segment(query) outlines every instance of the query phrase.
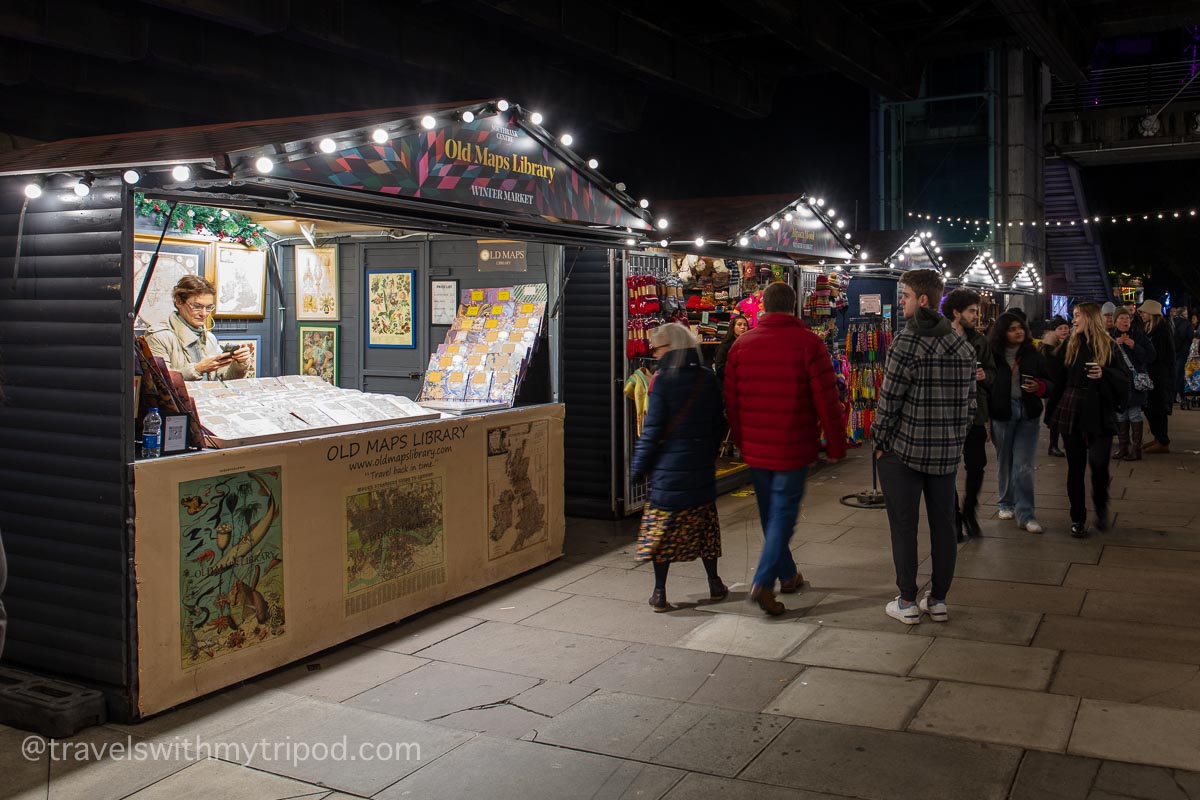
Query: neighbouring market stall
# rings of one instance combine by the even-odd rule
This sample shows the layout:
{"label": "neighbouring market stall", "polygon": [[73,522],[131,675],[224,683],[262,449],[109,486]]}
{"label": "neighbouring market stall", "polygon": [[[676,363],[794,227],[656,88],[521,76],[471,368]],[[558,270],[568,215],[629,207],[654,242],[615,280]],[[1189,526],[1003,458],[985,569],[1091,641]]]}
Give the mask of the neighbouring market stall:
{"label": "neighbouring market stall", "polygon": [[[587,253],[567,257],[572,265],[565,294],[568,314],[564,356],[568,363],[593,366],[592,399],[604,397],[612,404],[605,410],[593,401],[589,415],[568,420],[567,499],[569,514],[612,519],[635,513],[643,507],[646,484],[632,482],[627,469],[646,403],[646,390],[655,365],[648,346],[650,332],[661,323],[674,321],[688,325],[697,335],[710,364],[733,319],[745,315],[757,323],[762,288],[777,280],[787,282],[799,291],[803,302],[824,261],[843,263],[853,257],[854,245],[834,220],[837,212],[817,204],[817,198],[772,195],[673,201],[656,206],[655,222],[667,238],[643,250],[612,250],[602,259]],[[729,491],[746,481],[746,467],[737,459],[732,443],[726,442],[717,466],[719,491]],[[597,315],[586,329],[573,328],[572,320],[584,319],[588,308],[606,299],[613,311],[610,323]],[[595,347],[609,324],[612,349],[606,354]]]}
{"label": "neighbouring market stall", "polygon": [[997,286],[994,294],[998,311],[1002,312],[1013,307],[1020,307],[1026,314],[1031,328],[1035,331],[1039,331],[1046,312],[1043,280],[1034,263],[1010,262],[992,262],[992,267],[997,277]]}
{"label": "neighbouring market stall", "polygon": [[[0,284],[0,346],[6,402],[0,409],[0,520],[10,557],[8,663],[86,682],[105,690],[112,715],[145,716],[269,670],[560,556],[564,533],[561,329],[565,251],[635,247],[653,228],[647,212],[541,127],[540,116],[500,100],[463,106],[384,110],[52,143],[0,157],[0,265],[13,278]],[[185,274],[214,278],[217,338],[253,346],[255,377],[184,383],[134,341],[176,276]],[[135,460],[134,440],[148,401],[161,403],[180,455]]]}

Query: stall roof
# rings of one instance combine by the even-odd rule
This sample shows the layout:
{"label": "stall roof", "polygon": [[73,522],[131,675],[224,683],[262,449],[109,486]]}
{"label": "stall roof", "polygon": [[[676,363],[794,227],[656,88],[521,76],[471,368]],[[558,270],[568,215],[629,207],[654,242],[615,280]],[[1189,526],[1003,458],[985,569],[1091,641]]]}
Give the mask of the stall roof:
{"label": "stall roof", "polygon": [[[917,230],[906,229],[862,231],[855,237],[862,248],[859,254],[859,271],[885,272],[892,273],[918,268],[932,268],[941,270],[945,269],[945,256],[935,251],[935,240],[927,237]],[[916,252],[910,252],[916,246]]]}
{"label": "stall roof", "polygon": [[138,188],[157,197],[243,209],[331,218],[343,213],[369,224],[427,223],[428,229],[462,233],[500,229],[516,238],[549,237],[554,240],[632,245],[653,230],[649,211],[639,207],[622,185],[610,182],[562,141],[542,129],[540,116],[500,100],[404,107],[132,133],[51,143],[0,155],[0,175],[71,174],[79,177],[136,168]]}
{"label": "stall roof", "polygon": [[795,196],[783,194],[697,198],[669,201],[661,204],[656,210],[671,223],[668,231],[673,237],[704,238],[708,241],[728,242],[736,237],[740,231],[777,212],[789,203],[795,201]]}
{"label": "stall roof", "polygon": [[994,267],[999,277],[999,289],[1009,294],[1025,294],[1030,295],[1042,292],[1043,287],[1042,280],[1035,267],[1031,264],[1016,262],[995,263]]}

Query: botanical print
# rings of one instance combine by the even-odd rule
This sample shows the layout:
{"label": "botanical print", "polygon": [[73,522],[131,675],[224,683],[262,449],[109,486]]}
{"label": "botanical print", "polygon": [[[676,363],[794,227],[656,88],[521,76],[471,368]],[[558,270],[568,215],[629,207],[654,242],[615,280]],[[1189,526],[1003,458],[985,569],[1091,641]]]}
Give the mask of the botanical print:
{"label": "botanical print", "polygon": [[415,348],[415,296],[413,291],[414,271],[377,271],[367,270],[367,326],[369,347],[390,347]]}
{"label": "botanical print", "polygon": [[339,319],[337,245],[316,248],[298,245],[295,249],[296,311],[296,320],[333,321]]}
{"label": "botanical print", "polygon": [[301,325],[299,329],[300,365],[300,375],[317,376],[334,386],[338,386],[338,325]]}
{"label": "botanical print", "polygon": [[184,670],[281,635],[285,632],[281,467],[270,467],[179,483],[181,663]]}

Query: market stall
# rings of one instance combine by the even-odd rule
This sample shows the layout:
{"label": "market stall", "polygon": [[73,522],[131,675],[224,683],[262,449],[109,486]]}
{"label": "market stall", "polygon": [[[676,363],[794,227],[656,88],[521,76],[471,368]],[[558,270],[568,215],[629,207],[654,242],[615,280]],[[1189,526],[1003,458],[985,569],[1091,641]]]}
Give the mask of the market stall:
{"label": "market stall", "polygon": [[[0,285],[0,346],[6,403],[0,407],[0,521],[10,558],[8,664],[65,676],[104,689],[113,716],[136,719],[240,681],[559,557],[564,534],[561,326],[564,249],[630,248],[654,230],[647,212],[541,127],[540,116],[494,100],[466,106],[387,110],[127,135],[44,145],[0,157],[0,265],[14,277]],[[223,381],[184,381],[134,337],[163,312],[164,275],[213,278],[218,341],[250,348],[254,373]],[[165,436],[180,454],[137,460],[135,446],[148,400],[161,404]]]}
{"label": "market stall", "polygon": [[1011,262],[995,262],[991,265],[997,276],[997,288],[995,295],[997,310],[1002,311],[1015,307],[1021,308],[1026,314],[1031,327],[1035,330],[1040,330],[1040,322],[1046,315],[1043,278],[1033,263]]}
{"label": "market stall", "polygon": [[978,292],[980,296],[978,329],[985,332],[1004,309],[997,307],[996,291],[1000,283],[1000,276],[990,251],[975,251],[962,250],[945,252],[946,294],[957,288],[967,288]]}
{"label": "market stall", "polygon": [[[847,324],[857,319],[878,315],[889,330],[895,331],[901,323],[901,315],[898,310],[898,279],[906,270],[928,268],[944,271],[945,258],[931,233],[913,230],[861,231],[856,240],[861,247],[852,265],[847,265],[845,269],[853,278],[847,293],[849,309]],[[839,336],[844,338],[849,332],[846,327],[840,325]]]}

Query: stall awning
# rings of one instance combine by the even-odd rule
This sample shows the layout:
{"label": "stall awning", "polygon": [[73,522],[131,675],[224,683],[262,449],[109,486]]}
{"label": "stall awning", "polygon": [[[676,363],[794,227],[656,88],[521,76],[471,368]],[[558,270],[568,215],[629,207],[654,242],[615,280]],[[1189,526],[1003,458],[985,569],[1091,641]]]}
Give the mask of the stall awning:
{"label": "stall awning", "polygon": [[1010,262],[1002,262],[994,265],[999,278],[998,289],[1009,294],[1019,294],[1032,295],[1044,291],[1041,277],[1032,263]]}
{"label": "stall awning", "polygon": [[461,228],[469,218],[495,228],[512,222],[514,236],[547,229],[559,236],[637,243],[653,230],[649,212],[540,126],[540,117],[501,100],[463,104],[377,109],[349,113],[237,123],[99,137],[46,144],[0,156],[0,175],[91,174],[136,169],[139,188],[168,197],[210,195],[216,205],[313,211],[353,207],[399,223],[428,216],[446,230]]}
{"label": "stall awning", "polygon": [[896,230],[866,231],[856,234],[856,240],[862,247],[856,259],[856,271],[865,272],[897,274],[908,270],[925,268],[943,271],[945,267],[945,259],[933,238],[917,230],[900,229]]}
{"label": "stall awning", "polygon": [[826,210],[802,196],[799,200],[793,195],[764,195],[702,198],[672,201],[662,205],[663,214],[670,222],[670,239],[674,245],[702,239],[707,243],[719,243],[730,252],[741,253],[750,260],[765,254],[815,263],[819,259],[847,260],[853,256],[854,247]]}

